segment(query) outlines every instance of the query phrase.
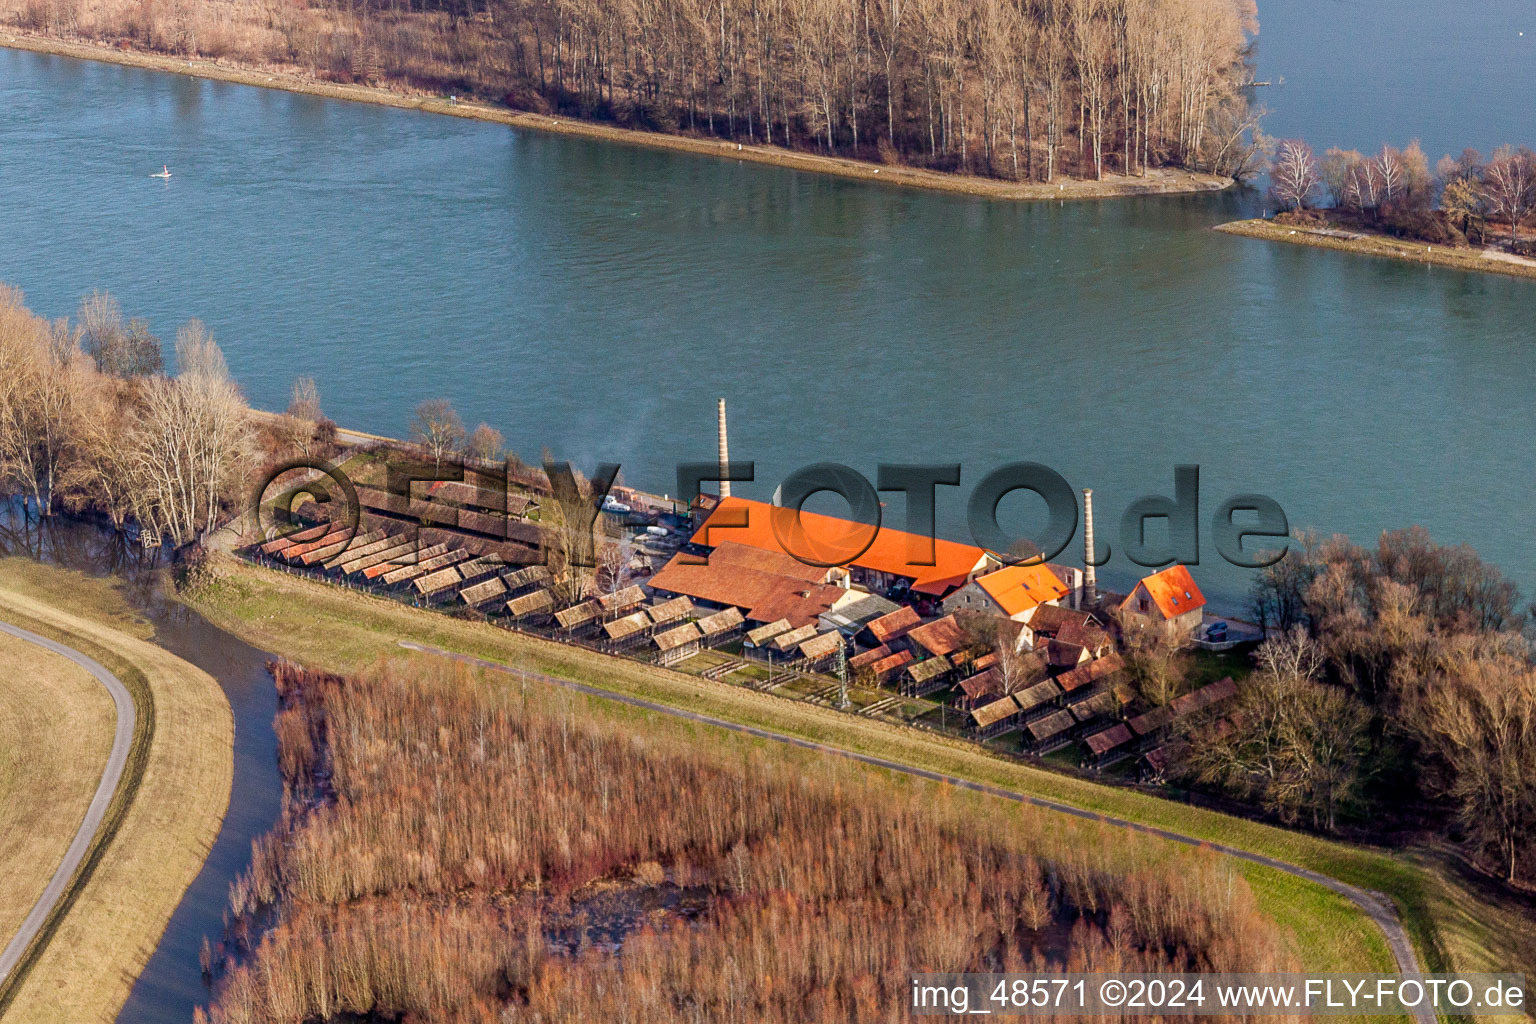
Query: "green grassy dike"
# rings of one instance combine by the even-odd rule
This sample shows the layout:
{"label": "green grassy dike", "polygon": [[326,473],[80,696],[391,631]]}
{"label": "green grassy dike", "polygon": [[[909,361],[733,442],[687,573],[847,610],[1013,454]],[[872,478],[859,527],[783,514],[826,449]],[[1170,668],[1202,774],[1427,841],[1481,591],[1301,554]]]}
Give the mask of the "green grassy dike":
{"label": "green grassy dike", "polygon": [[[397,643],[406,639],[544,673],[624,694],[1041,797],[1275,857],[1392,897],[1428,970],[1525,970],[1530,962],[1529,922],[1425,866],[1394,854],[1322,839],[1126,790],[1070,778],[999,759],[970,744],[671,671],[515,634],[492,626],[413,609],[391,601],[333,587],[223,558],[212,581],[188,601],[214,623],[269,651],[327,670],[346,672],[405,655]],[[1308,968],[1316,970],[1393,970],[1392,959],[1379,930],[1349,901],[1322,887],[1263,866],[1239,865],[1269,915],[1295,935]],[[655,715],[615,704],[604,711],[643,722]],[[738,741],[696,725],[711,743]]]}

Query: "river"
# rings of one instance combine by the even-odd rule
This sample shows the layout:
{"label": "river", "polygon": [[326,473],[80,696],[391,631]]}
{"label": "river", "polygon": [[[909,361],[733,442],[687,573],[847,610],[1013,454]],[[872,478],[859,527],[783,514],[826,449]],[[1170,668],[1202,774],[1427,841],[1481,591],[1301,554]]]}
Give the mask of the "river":
{"label": "river", "polygon": [[[1100,535],[1115,544],[1117,515],[1139,494],[1171,492],[1175,464],[1201,465],[1203,516],[1234,491],[1262,491],[1279,501],[1293,524],[1368,540],[1383,528],[1422,522],[1442,541],[1470,543],[1536,593],[1536,540],[1522,522],[1532,496],[1536,284],[1227,237],[1205,229],[1260,207],[1253,193],[1080,204],[1019,205],[913,191],[0,49],[0,279],[21,287],[41,313],[66,316],[92,288],[107,288],[166,339],[190,316],[209,323],[254,404],[280,408],[295,375],[316,376],[328,414],[349,427],[399,435],[416,401],[448,396],[469,422],[490,421],[528,459],[548,448],[583,465],[617,459],[631,484],[671,491],[676,461],[712,457],[715,397],[729,399],[733,455],[757,460],[762,498],[794,467],[831,458],[873,475],[880,461],[961,462],[964,488],[940,495],[940,528],[962,538],[967,488],[1004,461],[1039,460],[1097,493]],[[1525,1],[1408,0],[1391,8],[1349,0],[1296,0],[1263,8],[1257,77],[1286,83],[1261,89],[1271,133],[1366,149],[1421,136],[1430,155],[1512,139],[1533,142],[1535,17]],[[213,667],[237,707],[237,797],[218,847],[125,1010],[123,1021],[182,1020],[200,992],[195,954],[254,835],[276,815],[269,689],[248,649]],[[1220,563],[1206,537],[1196,576],[1218,603],[1240,606],[1251,574]],[[1033,509],[1009,499],[1004,518],[1022,529],[1038,524]],[[1135,569],[1117,554],[1100,579],[1123,586]],[[193,632],[168,641],[193,655],[201,648]],[[146,177],[164,163],[176,173],[168,183]]]}

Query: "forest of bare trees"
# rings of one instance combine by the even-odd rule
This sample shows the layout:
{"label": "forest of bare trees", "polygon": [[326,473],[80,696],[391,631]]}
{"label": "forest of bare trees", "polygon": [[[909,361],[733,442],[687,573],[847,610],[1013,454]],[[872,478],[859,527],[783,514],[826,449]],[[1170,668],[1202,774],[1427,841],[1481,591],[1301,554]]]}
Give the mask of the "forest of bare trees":
{"label": "forest of bare trees", "polygon": [[140,45],[155,51],[297,67],[330,80],[388,84],[466,95],[651,130],[678,131],[1025,180],[1145,173],[1149,167],[1173,165],[1231,174],[1243,171],[1252,154],[1245,57],[1249,37],[1257,30],[1254,0],[613,0],[394,0],[390,2],[241,0],[216,5],[122,0],[3,0],[10,22],[47,33]]}
{"label": "forest of bare trees", "polygon": [[189,544],[217,522],[231,500],[246,487],[255,449],[249,410],[210,332],[196,319],[179,329],[175,341],[176,375],[163,374],[160,345],[140,320],[125,321],[112,298],[98,293],[84,300],[77,321],[48,321],[28,311],[18,290],[0,288],[0,446],[0,491],[23,497],[29,514],[47,516],[61,510],[98,512],[118,528],[132,522],[148,543]]}
{"label": "forest of bare trees", "polygon": [[1536,151],[1505,145],[1486,158],[1475,149],[1465,149],[1459,157],[1442,156],[1431,173],[1427,158],[1416,141],[1401,149],[1387,145],[1369,156],[1353,150],[1329,149],[1320,159],[1303,140],[1280,141],[1271,168],[1270,198],[1282,212],[1283,222],[1303,223],[1319,215],[1315,208],[1326,201],[1325,217],[1442,245],[1495,244],[1502,238],[1513,252],[1533,251],[1529,238],[1521,245],[1520,227],[1536,210]]}
{"label": "forest of bare trees", "polygon": [[1282,634],[1261,647],[1259,669],[1247,682],[1229,728],[1193,738],[1191,771],[1291,821],[1309,820],[1318,827],[1330,827],[1344,806],[1373,820],[1373,828],[1420,827],[1461,842],[1473,860],[1510,882],[1529,883],[1536,875],[1536,670],[1527,633],[1531,623],[1511,583],[1468,548],[1436,545],[1421,527],[1383,533],[1373,550],[1340,538],[1299,537],[1286,558],[1265,570],[1254,588],[1255,617]]}
{"label": "forest of bare trees", "polygon": [[202,1022],[281,1024],[360,1018],[479,1022],[906,1020],[904,1000],[912,970],[1293,970],[1288,937],[1260,913],[1239,871],[1216,854],[1106,834],[1111,827],[954,794],[905,791],[852,768],[706,744],[688,730],[650,722],[643,733],[596,715],[569,695],[490,682],[441,664],[398,666],[347,680],[279,664],[275,670],[283,706],[276,723],[286,787],[282,822],[255,847],[252,867],[232,888],[232,928],[222,956],[210,950],[215,997]]}

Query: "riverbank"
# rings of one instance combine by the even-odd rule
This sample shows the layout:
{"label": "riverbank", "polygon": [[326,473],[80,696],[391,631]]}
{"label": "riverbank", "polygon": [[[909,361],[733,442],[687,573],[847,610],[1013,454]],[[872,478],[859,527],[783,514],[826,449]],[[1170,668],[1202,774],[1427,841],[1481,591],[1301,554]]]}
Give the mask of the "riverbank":
{"label": "riverbank", "polygon": [[[189,597],[190,603],[211,622],[255,645],[311,666],[348,674],[400,655],[400,640],[471,655],[634,697],[987,784],[1067,802],[1079,807],[1263,853],[1393,897],[1423,959],[1432,970],[1503,970],[1536,962],[1526,919],[1461,882],[1447,865],[1410,864],[1391,854],[1293,832],[1121,788],[1102,785],[998,758],[970,743],[683,672],[638,663],[449,616],[425,614],[401,604],[220,557],[214,582]],[[1387,951],[1376,928],[1344,899],[1294,878],[1249,865],[1242,868],[1269,912],[1302,939],[1310,964],[1339,966],[1365,958],[1386,963]]]}
{"label": "riverbank", "polygon": [[[228,704],[213,678],[148,641],[153,630],[114,589],[114,583],[16,557],[0,562],[0,617],[71,647],[106,666],[132,693],[136,716],[135,737],[120,785],[82,866],[0,997],[0,1014],[7,1023],[113,1020],[156,946],[182,896],[200,870],[226,813],[232,775],[233,722]],[[24,770],[47,770],[42,756],[23,759]]]}
{"label": "riverbank", "polygon": [[1251,219],[1216,225],[1215,230],[1241,236],[1317,247],[1457,269],[1536,279],[1536,262],[1494,250],[1465,249],[1428,245],[1422,242],[1407,241],[1389,236],[1341,229],[1316,229],[1277,224],[1269,220]]}
{"label": "riverbank", "polygon": [[9,28],[0,31],[0,46],[318,96],[409,109],[636,146],[765,164],[794,170],[899,186],[1003,200],[1025,201],[1109,199],[1136,196],[1185,194],[1221,191],[1235,184],[1230,177],[1172,168],[1156,168],[1144,176],[1107,176],[1102,180],[1065,179],[1050,183],[1018,183],[807,153],[776,147],[643,131],[471,102],[451,102],[443,97],[405,93],[385,88],[326,82],[290,68],[266,68],[198,59],[188,59],[89,42],[60,39]]}

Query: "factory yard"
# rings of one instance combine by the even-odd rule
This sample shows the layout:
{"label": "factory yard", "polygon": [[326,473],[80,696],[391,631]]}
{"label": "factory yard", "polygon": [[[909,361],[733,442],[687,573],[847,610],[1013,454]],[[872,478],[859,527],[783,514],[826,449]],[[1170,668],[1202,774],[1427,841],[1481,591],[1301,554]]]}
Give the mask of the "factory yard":
{"label": "factory yard", "polygon": [[[1186,569],[1178,565],[1149,576],[1131,595],[1100,594],[1081,570],[1063,565],[1008,566],[981,548],[937,539],[931,565],[908,564],[914,537],[883,527],[858,556],[832,567],[810,565],[784,548],[843,547],[856,524],[811,513],[799,515],[746,499],[705,495],[689,505],[616,486],[602,507],[588,574],[563,566],[560,522],[578,519],[538,470],[468,468],[459,480],[437,481],[406,494],[390,482],[411,453],[396,442],[373,441],[340,462],[357,493],[357,521],[300,501],[296,526],[246,545],[240,552],[256,564],[390,599],[422,610],[482,621],[544,639],[667,668],[716,682],[970,740],[998,754],[1129,780],[1161,783],[1192,730],[1215,726],[1249,667],[1246,651],[1260,636],[1233,632],[1231,640],[1207,642],[1203,597]],[[1189,664],[1186,690],[1156,704],[1145,699],[1123,652],[1123,630],[1170,629]]]}

